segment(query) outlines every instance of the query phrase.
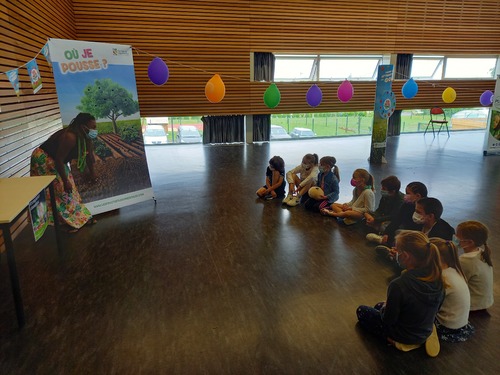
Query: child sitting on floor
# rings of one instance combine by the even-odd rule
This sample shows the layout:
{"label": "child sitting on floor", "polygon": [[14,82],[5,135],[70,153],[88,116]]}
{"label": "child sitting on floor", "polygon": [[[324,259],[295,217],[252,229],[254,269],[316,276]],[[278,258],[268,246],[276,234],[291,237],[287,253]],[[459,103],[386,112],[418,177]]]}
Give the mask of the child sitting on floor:
{"label": "child sitting on floor", "polygon": [[286,181],[285,183],[284,174],[285,164],[283,159],[279,156],[275,156],[269,160],[269,165],[266,170],[266,184],[262,187],[258,189],[256,193],[259,197],[264,199],[271,200],[277,198],[282,198],[284,195]]}
{"label": "child sitting on floor", "polygon": [[476,221],[468,221],[458,224],[454,242],[465,251],[459,258],[460,263],[468,282],[471,298],[471,312],[482,311],[492,306],[494,301],[493,294],[493,266],[491,258],[491,250],[487,244],[488,234],[488,228],[480,222]]}
{"label": "child sitting on floor", "polygon": [[[404,194],[400,192],[401,184],[400,180],[395,176],[388,176],[381,181],[381,197],[378,208],[372,212],[366,212],[364,215],[367,226],[373,228],[378,232],[382,232],[387,226],[397,215],[401,206],[404,201]],[[377,242],[381,237],[374,233],[370,233],[365,237],[371,241]]]}
{"label": "child sitting on floor", "polygon": [[365,213],[374,210],[375,202],[374,187],[373,189],[374,180],[372,175],[364,169],[356,169],[351,180],[351,185],[354,187],[353,192],[353,197],[351,201],[343,204],[335,203],[331,204],[331,209],[325,208],[321,210],[322,214],[336,217],[342,219],[346,225],[351,225],[364,218]]}
{"label": "child sitting on floor", "polygon": [[318,154],[307,154],[302,158],[302,163],[286,173],[286,180],[289,185],[289,190],[288,194],[283,201],[283,203],[289,206],[295,206],[301,203],[301,197],[305,195],[311,187],[316,185],[317,180],[317,176],[319,172],[318,163]]}
{"label": "child sitting on floor", "polygon": [[319,212],[323,208],[327,207],[337,201],[339,197],[339,182],[340,180],[339,169],[336,165],[336,159],[332,156],[325,156],[320,159],[319,172],[316,186],[320,188],[323,194],[316,198],[311,197],[308,192],[304,204],[305,208],[311,210]]}
{"label": "child sitting on floor", "polygon": [[437,314],[435,322],[439,338],[444,341],[449,342],[462,342],[467,340],[474,332],[474,327],[468,322],[470,307],[470,295],[468,286],[460,264],[456,247],[453,242],[434,237],[428,240],[438,248],[440,256],[445,284],[445,298]]}

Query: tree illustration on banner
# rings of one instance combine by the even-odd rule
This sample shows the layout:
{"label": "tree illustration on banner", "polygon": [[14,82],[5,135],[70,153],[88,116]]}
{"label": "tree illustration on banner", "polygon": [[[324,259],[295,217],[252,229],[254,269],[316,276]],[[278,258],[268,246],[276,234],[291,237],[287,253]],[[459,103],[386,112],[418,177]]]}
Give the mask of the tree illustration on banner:
{"label": "tree illustration on banner", "polygon": [[139,103],[133,99],[132,93],[131,93],[117,83],[107,77],[106,79],[96,80],[93,85],[87,85],[84,90],[84,94],[81,98],[81,104],[77,106],[77,109],[83,112],[87,112],[92,114],[98,118],[109,118],[112,122],[114,134],[118,134],[118,130],[116,121],[121,116],[129,116],[139,111]]}

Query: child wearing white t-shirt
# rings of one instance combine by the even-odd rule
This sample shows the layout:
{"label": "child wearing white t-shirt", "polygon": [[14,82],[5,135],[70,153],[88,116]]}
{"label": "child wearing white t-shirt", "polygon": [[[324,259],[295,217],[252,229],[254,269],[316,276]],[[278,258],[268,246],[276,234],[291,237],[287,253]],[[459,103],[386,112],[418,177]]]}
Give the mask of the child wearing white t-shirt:
{"label": "child wearing white t-shirt", "polygon": [[491,250],[487,244],[488,234],[488,228],[483,224],[477,221],[468,221],[460,223],[457,227],[456,234],[454,238],[455,243],[465,251],[460,257],[460,263],[468,282],[471,299],[470,311],[477,311],[484,310],[492,306],[494,301],[493,294],[493,267],[491,259]]}
{"label": "child wearing white t-shirt", "polygon": [[467,340],[474,332],[474,327],[468,322],[470,307],[470,293],[459,259],[457,249],[454,243],[441,238],[433,237],[428,240],[438,248],[440,257],[445,285],[445,298],[436,316],[436,325],[438,336],[442,341],[451,342],[462,342]]}

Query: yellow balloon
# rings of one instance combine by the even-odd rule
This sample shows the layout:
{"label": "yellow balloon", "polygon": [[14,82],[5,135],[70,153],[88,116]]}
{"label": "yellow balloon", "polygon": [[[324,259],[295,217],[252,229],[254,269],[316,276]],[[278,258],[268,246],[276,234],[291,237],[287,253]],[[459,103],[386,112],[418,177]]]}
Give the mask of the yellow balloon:
{"label": "yellow balloon", "polygon": [[225,94],[225,86],[219,74],[215,74],[206,84],[205,89],[205,94],[208,100],[212,103],[218,103],[224,98]]}
{"label": "yellow balloon", "polygon": [[448,87],[443,91],[442,95],[442,98],[445,103],[453,103],[455,100],[457,95],[456,92],[453,88],[449,87]]}

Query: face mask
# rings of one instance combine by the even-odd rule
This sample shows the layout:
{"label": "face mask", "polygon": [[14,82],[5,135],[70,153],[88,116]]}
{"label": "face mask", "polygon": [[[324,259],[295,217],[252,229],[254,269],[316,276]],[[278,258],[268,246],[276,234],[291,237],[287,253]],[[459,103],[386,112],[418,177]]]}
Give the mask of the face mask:
{"label": "face mask", "polygon": [[319,171],[322,173],[324,173],[326,170],[327,169],[321,166],[319,166]]}
{"label": "face mask", "polygon": [[276,170],[275,169],[273,166],[269,165],[269,169],[272,171]]}
{"label": "face mask", "polygon": [[424,224],[425,220],[424,217],[416,212],[415,211],[412,217],[413,221],[417,224]]}
{"label": "face mask", "polygon": [[413,196],[408,194],[405,194],[404,197],[404,202],[409,203],[413,203]]}
{"label": "face mask", "polygon": [[97,138],[98,133],[97,129],[89,129],[89,130],[88,134],[87,134],[89,138],[93,139]]}
{"label": "face mask", "polygon": [[389,196],[389,192],[385,190],[381,190],[381,196],[386,197],[384,196]]}
{"label": "face mask", "polygon": [[356,187],[358,183],[357,182],[353,177],[350,182],[351,186]]}

